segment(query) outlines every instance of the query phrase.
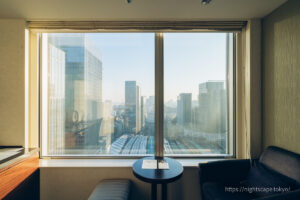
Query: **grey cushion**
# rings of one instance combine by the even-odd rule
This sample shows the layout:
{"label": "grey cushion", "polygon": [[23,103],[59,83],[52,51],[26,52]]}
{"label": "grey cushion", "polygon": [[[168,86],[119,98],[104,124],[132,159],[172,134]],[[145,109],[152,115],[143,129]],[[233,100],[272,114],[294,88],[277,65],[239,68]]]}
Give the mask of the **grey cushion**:
{"label": "grey cushion", "polygon": [[297,154],[278,147],[272,146],[270,146],[264,151],[260,157],[259,162],[266,166],[268,168],[274,171],[290,178],[294,180],[298,183],[298,187],[300,187],[300,154]]}
{"label": "grey cushion", "polygon": [[[246,187],[253,188],[266,188],[264,189],[273,188],[283,188],[291,190],[294,190],[296,186],[296,181],[274,171],[268,169],[264,167],[264,165],[258,162],[254,162],[253,166],[251,169],[245,182],[244,182]],[[273,195],[279,193],[281,193],[281,191],[270,190],[266,190],[264,191],[253,191],[253,194],[258,197]]]}
{"label": "grey cushion", "polygon": [[130,180],[103,180],[97,185],[89,197],[88,200],[129,200],[130,188],[131,183]]}

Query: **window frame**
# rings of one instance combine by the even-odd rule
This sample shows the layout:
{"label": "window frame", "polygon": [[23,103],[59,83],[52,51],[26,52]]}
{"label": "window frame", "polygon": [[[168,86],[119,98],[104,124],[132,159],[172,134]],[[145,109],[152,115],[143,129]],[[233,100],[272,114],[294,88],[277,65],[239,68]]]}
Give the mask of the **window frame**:
{"label": "window frame", "polygon": [[237,34],[241,30],[216,30],[210,31],[202,29],[184,30],[186,29],[164,30],[156,31],[158,30],[112,30],[108,29],[99,31],[99,30],[92,31],[71,29],[72,30],[63,30],[59,29],[51,30],[45,29],[43,30],[37,29],[38,41],[38,62],[39,78],[38,82],[39,88],[39,136],[40,158],[67,159],[108,159],[137,159],[145,156],[149,156],[149,154],[133,155],[112,155],[108,154],[90,155],[77,154],[65,156],[66,155],[58,156],[60,155],[53,156],[47,155],[43,155],[43,129],[42,125],[43,117],[43,107],[42,103],[43,91],[42,87],[43,81],[42,77],[43,73],[42,68],[43,64],[42,55],[42,33],[73,33],[77,32],[86,33],[111,33],[115,32],[122,33],[147,32],[155,33],[155,74],[155,88],[155,134],[154,132],[155,140],[155,157],[162,157],[164,154],[164,149],[163,145],[164,135],[163,129],[164,119],[164,75],[163,44],[164,43],[163,36],[164,33],[203,33],[203,32],[208,33],[210,32],[215,33],[217,32],[222,33],[233,33],[232,50],[232,77],[230,77],[232,82],[232,102],[227,102],[232,104],[232,111],[229,111],[229,114],[232,114],[232,128],[227,136],[227,143],[231,143],[231,147],[229,144],[227,151],[233,153],[223,154],[180,154],[168,155],[168,157],[183,159],[216,158],[236,158],[236,58],[237,54],[236,49],[236,42]]}

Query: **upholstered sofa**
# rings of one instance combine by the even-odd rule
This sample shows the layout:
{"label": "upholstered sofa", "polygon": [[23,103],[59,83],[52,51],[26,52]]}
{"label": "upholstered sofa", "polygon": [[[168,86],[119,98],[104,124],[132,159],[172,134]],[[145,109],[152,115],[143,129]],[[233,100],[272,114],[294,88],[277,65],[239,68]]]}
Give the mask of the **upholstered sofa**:
{"label": "upholstered sofa", "polygon": [[252,199],[259,200],[300,200],[300,155],[274,146],[270,146],[262,153],[259,159],[249,160],[250,159],[240,160],[227,160],[204,163],[199,165],[199,177],[202,200],[248,200]]}

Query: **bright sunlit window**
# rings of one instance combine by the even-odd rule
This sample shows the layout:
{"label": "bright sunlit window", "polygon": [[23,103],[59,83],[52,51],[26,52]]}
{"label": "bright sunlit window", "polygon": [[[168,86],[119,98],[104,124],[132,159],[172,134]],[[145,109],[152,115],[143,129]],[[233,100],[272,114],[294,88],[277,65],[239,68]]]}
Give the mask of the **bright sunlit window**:
{"label": "bright sunlit window", "polygon": [[[156,33],[148,33],[126,32],[123,33],[42,33],[40,38],[41,44],[40,54],[42,59],[41,66],[41,136],[42,156],[128,156],[139,156],[154,155],[156,138],[155,128],[156,124],[155,112],[163,113],[163,134],[161,138],[165,156],[214,156],[231,155],[233,151],[234,129],[234,49],[235,33],[200,32],[170,33],[163,33],[163,46],[155,45]],[[159,77],[164,85],[164,91],[161,97],[164,103],[163,110],[156,110],[155,103],[156,95],[161,95],[155,89],[155,82],[159,79],[155,76],[156,54],[157,50],[162,50],[163,56],[159,61],[164,71],[164,76]]]}

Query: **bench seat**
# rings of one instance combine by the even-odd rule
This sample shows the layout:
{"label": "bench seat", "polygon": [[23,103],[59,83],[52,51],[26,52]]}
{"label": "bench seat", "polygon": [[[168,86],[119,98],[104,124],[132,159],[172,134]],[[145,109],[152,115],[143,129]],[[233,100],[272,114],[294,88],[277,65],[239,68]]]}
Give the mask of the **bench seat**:
{"label": "bench seat", "polygon": [[128,200],[130,195],[130,190],[131,184],[130,180],[118,180],[114,179],[116,180],[102,180],[95,188],[89,197],[88,200]]}

